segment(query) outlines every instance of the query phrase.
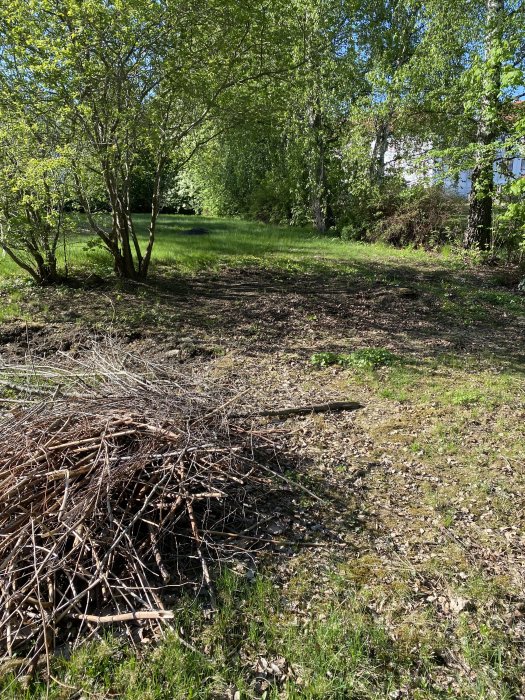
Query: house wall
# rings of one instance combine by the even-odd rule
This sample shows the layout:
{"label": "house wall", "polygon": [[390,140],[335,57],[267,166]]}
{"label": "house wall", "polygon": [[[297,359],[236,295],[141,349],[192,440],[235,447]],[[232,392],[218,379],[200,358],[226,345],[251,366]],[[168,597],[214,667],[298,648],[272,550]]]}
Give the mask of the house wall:
{"label": "house wall", "polygon": [[[426,171],[414,167],[413,163],[431,149],[431,143],[419,145],[412,153],[410,158],[401,156],[395,146],[389,146],[385,155],[385,172],[400,172],[403,176],[408,185],[413,185],[426,181],[438,180],[439,164],[435,161],[429,161]],[[494,179],[496,187],[503,185],[511,178],[525,177],[525,157],[518,156],[507,161],[508,175],[502,173],[501,163],[494,166]],[[471,170],[464,170],[456,176],[444,178],[444,186],[448,191],[453,192],[463,197],[468,197],[472,189]],[[503,152],[500,152],[499,157],[503,157]]]}

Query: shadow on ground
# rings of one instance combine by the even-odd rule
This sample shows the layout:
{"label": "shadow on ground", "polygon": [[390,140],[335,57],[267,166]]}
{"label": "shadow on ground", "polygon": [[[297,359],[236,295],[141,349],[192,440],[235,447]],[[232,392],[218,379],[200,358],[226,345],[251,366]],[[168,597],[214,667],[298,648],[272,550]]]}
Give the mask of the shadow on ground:
{"label": "shadow on ground", "polygon": [[239,349],[248,354],[284,351],[306,356],[318,350],[346,351],[359,347],[385,347],[401,354],[430,357],[449,352],[468,355],[489,355],[517,368],[524,365],[523,334],[525,327],[525,297],[511,293],[494,273],[467,271],[453,274],[448,270],[423,270],[415,266],[394,266],[353,262],[334,271],[332,264],[319,264],[317,270],[308,272],[254,267],[203,272],[191,277],[176,275],[154,278],[147,284],[126,284],[98,279],[86,287],[39,290],[25,301],[26,320],[9,322],[0,327],[0,342],[11,351],[26,351],[28,347],[38,354],[79,348],[90,334],[112,334],[130,342],[151,339],[156,353],[171,351],[182,342],[193,342],[196,355],[206,345],[224,350]]}

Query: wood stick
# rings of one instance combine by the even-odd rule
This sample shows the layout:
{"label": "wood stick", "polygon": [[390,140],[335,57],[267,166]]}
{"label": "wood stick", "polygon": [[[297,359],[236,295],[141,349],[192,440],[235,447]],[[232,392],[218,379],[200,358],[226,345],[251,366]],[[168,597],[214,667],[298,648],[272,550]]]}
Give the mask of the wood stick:
{"label": "wood stick", "polygon": [[211,578],[207,564],[202,552],[201,546],[202,542],[196,521],[192,505],[191,500],[187,499],[186,504],[187,511],[193,535],[197,545],[196,549],[201,563],[204,579],[209,592],[213,607],[216,608],[216,603]]}
{"label": "wood stick", "polygon": [[174,619],[174,613],[170,610],[157,610],[155,611],[137,611],[113,615],[100,616],[87,614],[73,614],[69,616],[83,621],[92,622],[98,624],[109,624],[119,622],[138,620],[169,620]]}
{"label": "wood stick", "polygon": [[326,403],[276,409],[270,409],[246,413],[242,413],[230,414],[230,418],[272,417],[284,417],[292,415],[307,415],[313,413],[352,411],[364,408],[361,403],[350,401],[339,401]]}
{"label": "wood stick", "polygon": [[159,549],[157,540],[154,529],[150,523],[148,523],[148,527],[151,545],[152,549],[157,565],[162,578],[165,584],[169,583],[171,577],[165,566]]}

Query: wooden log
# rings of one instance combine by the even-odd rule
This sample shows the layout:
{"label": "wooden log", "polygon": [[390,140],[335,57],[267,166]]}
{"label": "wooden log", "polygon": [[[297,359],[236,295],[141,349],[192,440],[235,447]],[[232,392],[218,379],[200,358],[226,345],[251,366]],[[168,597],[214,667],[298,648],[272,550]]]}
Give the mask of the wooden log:
{"label": "wooden log", "polygon": [[236,418],[267,417],[285,417],[293,415],[307,415],[315,413],[352,411],[364,408],[361,403],[350,401],[340,401],[336,402],[330,402],[326,403],[276,409],[269,409],[247,413],[233,414],[229,417]]}

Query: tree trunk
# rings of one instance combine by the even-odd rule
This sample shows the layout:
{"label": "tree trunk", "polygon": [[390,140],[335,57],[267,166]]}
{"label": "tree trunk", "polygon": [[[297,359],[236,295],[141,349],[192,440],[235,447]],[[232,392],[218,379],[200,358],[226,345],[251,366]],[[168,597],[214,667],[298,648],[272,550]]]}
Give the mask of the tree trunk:
{"label": "tree trunk", "polygon": [[325,150],[322,129],[322,118],[318,109],[312,108],[309,115],[309,123],[313,138],[313,147],[311,155],[310,176],[310,206],[312,219],[316,230],[320,233],[325,233],[326,229],[326,208],[325,195],[326,191],[325,154]]}
{"label": "tree trunk", "polygon": [[140,257],[137,261],[137,268],[134,262],[132,248],[133,235],[131,217],[127,203],[129,199],[119,186],[118,179],[113,172],[105,174],[108,194],[112,211],[112,226],[110,251],[114,259],[114,271],[119,278],[137,280],[139,276],[137,269],[141,262]]}
{"label": "tree trunk", "polygon": [[372,153],[370,169],[370,175],[372,182],[382,183],[385,175],[385,159],[388,146],[388,139],[390,135],[390,129],[389,120],[384,118],[379,120],[376,129],[376,133]]}
{"label": "tree trunk", "polygon": [[112,239],[115,243],[110,250],[114,260],[114,271],[117,276],[123,279],[136,279],[137,275],[133,259],[127,226],[126,217],[114,211],[113,216]]}
{"label": "tree trunk", "polygon": [[57,284],[61,279],[57,269],[57,261],[54,254],[46,255],[45,258],[39,254],[34,256],[36,263],[36,268],[39,284],[44,286]]}
{"label": "tree trunk", "polygon": [[165,160],[163,156],[158,159],[155,175],[152,196],[152,207],[150,217],[148,243],[143,259],[139,268],[139,272],[141,279],[145,279],[148,273],[153,247],[155,240],[157,220],[161,209],[161,187],[163,171],[164,171]]}
{"label": "tree trunk", "polygon": [[472,175],[472,188],[469,200],[469,214],[463,242],[465,248],[477,247],[482,250],[490,250],[492,235],[494,179],[494,168],[499,130],[501,72],[502,68],[500,53],[500,26],[504,11],[504,0],[486,0],[487,17],[486,22],[485,57],[480,110],[476,140],[478,147],[476,162]]}
{"label": "tree trunk", "polygon": [[473,170],[471,178],[472,184],[472,189],[469,199],[469,211],[467,227],[465,231],[463,244],[465,248],[478,248],[485,251],[490,249],[492,237],[493,207],[493,195],[494,185],[493,162],[491,158],[488,163],[478,162]]}

